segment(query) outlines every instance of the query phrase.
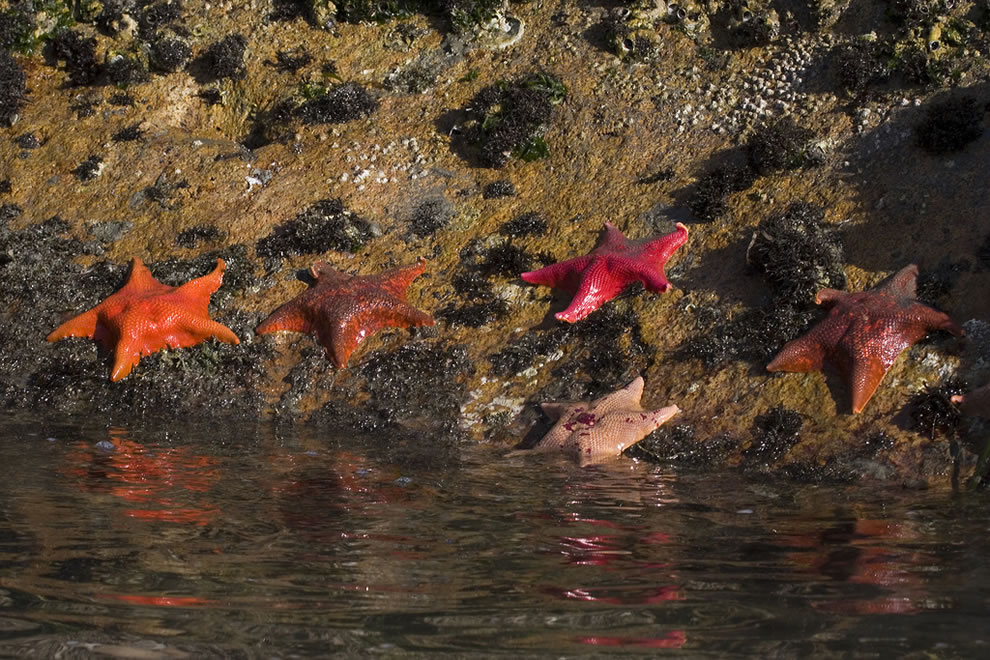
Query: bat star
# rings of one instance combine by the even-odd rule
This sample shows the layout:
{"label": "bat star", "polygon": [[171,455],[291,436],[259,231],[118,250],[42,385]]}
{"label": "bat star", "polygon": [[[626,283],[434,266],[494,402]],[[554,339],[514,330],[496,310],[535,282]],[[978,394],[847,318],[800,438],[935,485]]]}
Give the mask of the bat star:
{"label": "bat star", "polygon": [[916,282],[918,267],[912,264],[903,268],[890,279],[873,290],[855,293],[848,293],[826,288],[816,294],[816,303],[831,308],[828,316],[804,335],[788,343],[767,366],[768,371],[808,372],[821,369],[825,358],[829,360],[846,379],[852,395],[852,413],[861,412],[900,353],[923,338],[930,330],[946,330],[959,337],[965,332],[945,314],[916,300]]}
{"label": "bat star", "polygon": [[644,388],[643,377],[638,377],[624,388],[588,403],[543,403],[541,407],[545,414],[556,422],[549,432],[531,449],[511,453],[511,455],[527,453],[561,451],[572,456],[583,466],[602,462],[618,456],[627,448],[637,443],[680,411],[676,404],[652,411],[643,410],[640,402]]}
{"label": "bat star", "polygon": [[127,281],[123,287],[92,309],[63,323],[46,338],[50,343],[66,337],[91,337],[116,353],[110,379],[115,382],[127,376],[142,357],[167,348],[192,347],[212,336],[225,343],[238,344],[239,340],[229,328],[210,319],[208,312],[210,297],[221,285],[226,262],[218,258],[216,268],[209,274],[192,280],[178,287],[168,286],[156,280],[140,258],[134,257]]}
{"label": "bat star", "polygon": [[664,273],[664,266],[673,253],[688,240],[688,229],[678,222],[675,231],[669,235],[629,241],[612,223],[606,222],[604,235],[594,249],[586,255],[554,264],[536,271],[522,273],[521,278],[528,282],[562,289],[575,295],[565,310],[554,315],[559,320],[574,323],[586,317],[604,303],[614,298],[631,283],[641,280],[647,290],[657,293],[665,292],[671,286]]}
{"label": "bat star", "polygon": [[257,334],[285,331],[315,334],[330,360],[338,368],[345,368],[350,355],[364,339],[383,328],[434,325],[434,319],[424,312],[413,307],[406,302],[406,290],[412,281],[424,272],[426,260],[421,257],[417,264],[374,275],[354,276],[343,273],[322,262],[318,262],[310,269],[316,284],[278,308],[255,329]]}

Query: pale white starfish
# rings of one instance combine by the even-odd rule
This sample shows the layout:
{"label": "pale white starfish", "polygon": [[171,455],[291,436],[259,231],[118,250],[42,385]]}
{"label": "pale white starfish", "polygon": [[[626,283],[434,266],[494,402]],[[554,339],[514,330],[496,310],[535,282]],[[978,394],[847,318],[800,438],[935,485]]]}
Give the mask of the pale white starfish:
{"label": "pale white starfish", "polygon": [[626,387],[589,403],[541,403],[542,410],[557,423],[532,449],[513,452],[509,455],[535,452],[562,451],[573,456],[583,466],[600,462],[618,456],[627,448],[637,443],[680,411],[676,404],[652,411],[643,410],[640,402],[644,387],[643,377],[638,377]]}

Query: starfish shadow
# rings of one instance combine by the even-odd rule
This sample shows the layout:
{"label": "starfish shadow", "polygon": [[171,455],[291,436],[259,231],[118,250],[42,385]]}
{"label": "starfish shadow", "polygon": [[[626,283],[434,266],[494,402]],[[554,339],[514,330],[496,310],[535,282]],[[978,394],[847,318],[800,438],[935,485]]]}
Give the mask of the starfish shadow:
{"label": "starfish shadow", "polygon": [[919,147],[919,138],[932,130],[921,128],[930,119],[952,125],[951,109],[939,113],[939,104],[964,97],[973,97],[980,108],[990,94],[990,82],[961,90],[950,90],[936,95],[924,105],[900,109],[887,121],[858,137],[846,151],[854,155],[841,176],[854,185],[852,197],[868,220],[850,227],[843,233],[847,262],[869,271],[895,271],[909,263],[919,263],[923,279],[939,263],[956,265],[959,274],[952,287],[940,297],[948,312],[962,320],[969,318],[990,318],[990,298],[982,294],[990,284],[990,269],[984,260],[982,247],[990,234],[990,189],[985,185],[987,168],[990,163],[990,132],[984,131],[982,135],[956,151],[934,155]]}

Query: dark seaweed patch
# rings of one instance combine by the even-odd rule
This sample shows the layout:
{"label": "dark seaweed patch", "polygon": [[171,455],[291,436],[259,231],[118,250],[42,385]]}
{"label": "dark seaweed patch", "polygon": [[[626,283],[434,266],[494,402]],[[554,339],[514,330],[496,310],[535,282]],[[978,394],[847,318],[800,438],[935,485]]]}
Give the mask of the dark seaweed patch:
{"label": "dark seaweed patch", "polygon": [[304,49],[287,51],[278,51],[276,54],[276,61],[267,63],[280,72],[291,74],[295,74],[302,68],[312,62],[312,56]]}
{"label": "dark seaweed patch", "polygon": [[865,41],[857,41],[852,43],[838,46],[833,49],[831,57],[833,73],[839,85],[849,94],[855,96],[860,96],[868,89],[886,80],[890,74],[887,58],[882,55],[880,47],[873,42]]}
{"label": "dark seaweed patch", "polygon": [[747,252],[747,260],[753,268],[764,276],[773,293],[775,303],[807,306],[811,304],[818,290],[824,288],[841,289],[845,287],[843,248],[837,230],[826,222],[823,207],[806,203],[794,203],[784,214],[771,216],[761,221],[756,230]]}
{"label": "dark seaweed patch", "polygon": [[795,169],[808,163],[808,148],[815,135],[811,130],[798,126],[791,117],[786,117],[771,124],[764,125],[757,129],[745,144],[750,165],[755,171],[763,175],[778,171]]}
{"label": "dark seaweed patch", "polygon": [[259,240],[256,246],[256,254],[266,260],[281,259],[288,256],[323,253],[332,250],[355,252],[368,240],[377,233],[373,224],[345,208],[340,199],[325,199],[313,204],[291,220],[278,226],[267,236]]}
{"label": "dark seaweed patch", "polygon": [[0,52],[0,124],[8,126],[12,125],[27,98],[26,76],[23,70],[14,58],[5,52]]}
{"label": "dark seaweed patch", "polygon": [[204,53],[202,57],[204,64],[214,80],[230,79],[242,79],[246,74],[246,69],[244,63],[244,56],[248,41],[241,34],[232,34],[210,45]]}
{"label": "dark seaweed patch", "polygon": [[141,139],[143,136],[143,132],[140,127],[140,123],[135,123],[115,133],[112,137],[114,142],[120,142],[135,141]]}
{"label": "dark seaweed patch", "polygon": [[968,260],[952,261],[943,258],[934,268],[927,268],[918,275],[917,282],[917,299],[930,305],[937,306],[941,301],[940,299],[949,294],[961,274],[971,270],[971,265]]}
{"label": "dark seaweed patch", "polygon": [[158,30],[178,20],[181,16],[182,4],[179,0],[173,1],[163,1],[146,5],[138,15],[138,23],[141,34],[145,39],[149,38]]}
{"label": "dark seaweed patch", "polygon": [[512,82],[502,82],[482,89],[465,108],[474,120],[473,126],[467,133],[467,139],[477,147],[479,159],[484,166],[498,168],[503,167],[512,156],[528,161],[545,157],[550,154],[544,138],[553,114],[553,107],[563,101],[567,94],[567,89],[560,80],[549,74],[540,73],[529,75]]}
{"label": "dark seaweed patch", "polygon": [[141,83],[148,80],[148,74],[144,64],[138,58],[123,54],[119,54],[110,58],[105,64],[104,71],[107,79],[111,84],[124,87]]}
{"label": "dark seaweed patch", "polygon": [[173,36],[160,36],[151,43],[149,54],[149,62],[151,67],[158,71],[169,73],[180,71],[185,68],[192,56],[192,49],[184,39]]}
{"label": "dark seaweed patch", "polygon": [[484,187],[482,195],[484,199],[496,199],[513,196],[517,195],[515,186],[509,180],[499,180],[489,183]]}
{"label": "dark seaweed patch", "polygon": [[766,413],[757,417],[754,422],[753,433],[753,439],[748,448],[743,450],[742,455],[746,463],[769,465],[779,460],[796,444],[800,441],[800,430],[803,424],[803,417],[796,411],[780,407],[775,407]]}
{"label": "dark seaweed patch", "polygon": [[912,396],[908,404],[911,417],[917,429],[933,440],[939,435],[955,437],[962,420],[962,414],[959,406],[950,400],[953,395],[963,394],[967,388],[966,383],[958,380],[951,380],[939,385],[929,386]]}
{"label": "dark seaweed patch", "polygon": [[765,362],[778,352],[786,342],[795,338],[808,329],[816,317],[815,310],[784,304],[746,310],[731,318],[719,308],[713,308],[712,323],[684,343],[678,351],[681,356],[700,360],[708,367],[715,367],[732,360],[745,360]]}
{"label": "dark seaweed patch", "polygon": [[727,165],[718,167],[704,175],[697,181],[694,191],[688,202],[688,206],[695,216],[704,221],[713,221],[725,215],[728,210],[729,195],[748,189],[756,179],[756,174],[751,168]]}
{"label": "dark seaweed patch", "polygon": [[91,181],[98,177],[102,170],[103,158],[97,155],[92,155],[81,163],[73,172],[80,181],[86,182]]}
{"label": "dark seaweed patch", "polygon": [[379,104],[369,93],[366,88],[358,83],[351,82],[337,85],[317,94],[300,105],[295,111],[296,116],[307,125],[343,123],[365,117],[377,110]]}
{"label": "dark seaweed patch", "polygon": [[55,60],[63,62],[71,84],[78,86],[92,84],[101,75],[102,68],[96,59],[96,39],[91,37],[85,37],[79,32],[67,28],[57,33],[49,42],[50,53]]}
{"label": "dark seaweed patch", "polygon": [[14,139],[14,143],[21,149],[31,150],[39,148],[42,144],[40,139],[32,133],[24,133]]}
{"label": "dark seaweed patch", "polygon": [[673,463],[690,466],[712,466],[720,464],[738,445],[738,441],[725,433],[706,438],[698,439],[694,427],[686,424],[664,425],[651,433],[640,442],[624,452],[627,456],[658,463]]}
{"label": "dark seaweed patch", "polygon": [[544,234],[548,228],[548,224],[545,218],[537,213],[530,212],[518,216],[502,225],[499,229],[499,233],[505,236],[512,238]]}
{"label": "dark seaweed patch", "polygon": [[191,249],[197,247],[200,242],[215,242],[226,238],[227,233],[212,225],[197,225],[182,231],[176,236],[175,243],[180,247]]}
{"label": "dark seaweed patch", "polygon": [[[533,329],[487,357],[495,377],[509,378],[530,367],[538,367],[552,356],[560,361],[553,367],[554,382],[539,395],[542,400],[563,400],[575,397],[597,397],[625,386],[649,365],[651,352],[642,337],[639,322],[634,313],[621,305],[613,303],[597,310],[576,324],[557,324],[548,329]],[[588,374],[590,382],[578,383],[574,381],[575,374]]]}
{"label": "dark seaweed patch", "polygon": [[351,402],[357,393],[351,389],[342,392],[311,417],[310,421],[322,426],[372,432],[388,431],[387,438],[410,433],[409,429],[414,428],[432,438],[460,438],[462,434],[457,429],[461,404],[465,396],[465,377],[473,372],[473,367],[463,346],[421,341],[406,343],[390,353],[381,352],[373,354],[362,365],[351,367],[358,380],[351,381],[350,388],[359,388],[370,395],[357,410]]}
{"label": "dark seaweed patch", "polygon": [[454,216],[455,210],[453,204],[441,195],[425,199],[416,206],[409,221],[411,233],[420,238],[431,235],[448,225]]}

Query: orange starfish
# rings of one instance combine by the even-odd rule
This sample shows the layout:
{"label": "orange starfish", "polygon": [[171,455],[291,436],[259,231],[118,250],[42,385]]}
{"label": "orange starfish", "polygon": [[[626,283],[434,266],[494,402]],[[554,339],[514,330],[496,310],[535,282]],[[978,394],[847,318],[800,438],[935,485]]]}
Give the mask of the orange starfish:
{"label": "orange starfish", "polygon": [[278,308],[255,329],[257,334],[285,331],[313,333],[324,347],[327,356],[337,368],[345,368],[350,355],[365,338],[386,327],[409,327],[435,324],[434,318],[406,303],[406,290],[412,281],[424,272],[426,259],[421,257],[417,264],[375,275],[355,276],[340,272],[323,262],[318,262],[310,269],[316,284]]}
{"label": "orange starfish", "polygon": [[852,394],[852,413],[861,412],[900,353],[923,338],[929,331],[943,329],[959,337],[964,331],[945,314],[916,300],[916,282],[918,267],[912,264],[903,268],[884,284],[870,291],[851,293],[825,288],[816,293],[816,303],[831,308],[829,315],[805,335],[789,342],[767,366],[768,371],[808,372],[821,369],[827,357],[848,381]]}
{"label": "orange starfish", "polygon": [[216,268],[208,275],[194,279],[178,287],[171,287],[156,280],[140,258],[135,257],[132,261],[130,274],[125,285],[94,308],[63,323],[46,338],[50,343],[65,337],[90,337],[116,352],[110,378],[115,382],[127,376],[142,357],[164,349],[195,346],[211,336],[225,343],[238,344],[240,340],[229,328],[210,319],[208,312],[210,297],[221,285],[225,262],[218,258]]}

